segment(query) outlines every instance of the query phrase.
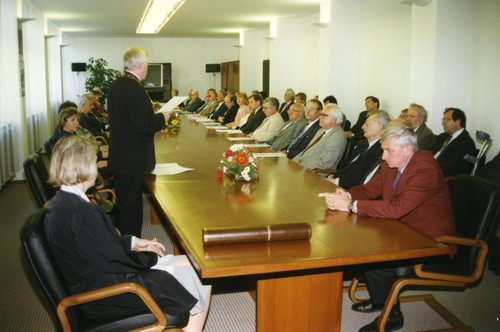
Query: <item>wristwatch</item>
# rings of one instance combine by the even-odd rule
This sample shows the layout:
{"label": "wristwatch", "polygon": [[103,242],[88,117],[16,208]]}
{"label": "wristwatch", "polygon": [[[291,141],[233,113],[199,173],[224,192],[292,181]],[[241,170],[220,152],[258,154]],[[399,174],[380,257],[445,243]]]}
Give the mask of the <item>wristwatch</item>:
{"label": "wristwatch", "polygon": [[347,208],[350,213],[353,213],[354,203],[356,201],[352,200],[348,203],[348,204]]}

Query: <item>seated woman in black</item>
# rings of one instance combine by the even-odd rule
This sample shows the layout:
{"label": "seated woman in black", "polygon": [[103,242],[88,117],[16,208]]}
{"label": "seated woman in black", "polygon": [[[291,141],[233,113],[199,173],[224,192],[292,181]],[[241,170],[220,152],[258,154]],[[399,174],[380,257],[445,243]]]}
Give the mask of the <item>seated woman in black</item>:
{"label": "seated woman in black", "polygon": [[[210,296],[210,286],[202,285],[196,273],[185,256],[164,255],[164,246],[155,240],[146,240],[131,236],[120,236],[109,218],[99,206],[90,203],[85,193],[89,187],[93,186],[97,174],[96,163],[96,146],[90,139],[75,135],[61,139],[56,143],[50,163],[50,183],[61,187],[47,207],[45,230],[49,245],[66,280],[71,293],[75,294],[124,282],[134,282],[146,288],[164,312],[175,315],[190,311],[191,315],[186,331],[201,331],[207,314]],[[83,314],[92,319],[107,317],[119,317],[136,312],[144,311],[145,305],[134,294],[124,294],[82,305]]]}

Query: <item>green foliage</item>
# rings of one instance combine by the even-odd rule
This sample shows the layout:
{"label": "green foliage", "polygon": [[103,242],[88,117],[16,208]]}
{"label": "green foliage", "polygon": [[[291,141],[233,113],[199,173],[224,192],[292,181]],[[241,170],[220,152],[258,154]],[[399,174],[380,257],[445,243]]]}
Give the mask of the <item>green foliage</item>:
{"label": "green foliage", "polygon": [[102,58],[98,59],[91,57],[88,61],[86,68],[90,73],[90,77],[86,79],[85,84],[85,90],[91,93],[94,87],[101,87],[102,91],[101,95],[100,100],[101,105],[105,106],[107,95],[110,87],[115,78],[115,70],[107,68],[108,62]]}

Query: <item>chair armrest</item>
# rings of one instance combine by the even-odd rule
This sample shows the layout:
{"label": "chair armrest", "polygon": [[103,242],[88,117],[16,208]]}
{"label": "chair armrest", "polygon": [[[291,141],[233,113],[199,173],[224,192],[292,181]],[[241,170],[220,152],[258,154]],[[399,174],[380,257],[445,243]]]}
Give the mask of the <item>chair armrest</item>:
{"label": "chair armrest", "polygon": [[112,204],[116,204],[116,194],[114,190],[112,189],[100,189],[96,191],[99,193],[110,193],[112,197],[112,200],[110,200],[114,203]]}
{"label": "chair armrest", "polygon": [[422,270],[423,264],[414,265],[414,270],[416,275],[421,278],[444,280],[448,280],[468,283],[472,283],[478,280],[482,275],[484,269],[484,265],[488,250],[486,242],[481,240],[444,235],[435,237],[435,240],[444,243],[477,247],[479,248],[479,252],[476,258],[476,262],[474,271],[471,275],[465,276],[441,273],[427,272]]}
{"label": "chair armrest", "polygon": [[66,314],[66,309],[69,307],[82,304],[125,293],[133,293],[138,295],[158,321],[155,324],[147,326],[141,329],[141,331],[163,331],[167,324],[166,317],[155,301],[146,289],[140,285],[133,283],[121,283],[116,285],[106,287],[66,297],[57,305],[57,314],[61,323],[64,332],[71,331],[71,327]]}
{"label": "chair armrest", "polygon": [[335,169],[321,169],[318,168],[311,170],[315,173],[322,173],[333,174],[337,172],[337,170]]}
{"label": "chair armrest", "polygon": [[102,142],[103,145],[109,145],[107,139],[102,136],[94,136],[95,139]]}

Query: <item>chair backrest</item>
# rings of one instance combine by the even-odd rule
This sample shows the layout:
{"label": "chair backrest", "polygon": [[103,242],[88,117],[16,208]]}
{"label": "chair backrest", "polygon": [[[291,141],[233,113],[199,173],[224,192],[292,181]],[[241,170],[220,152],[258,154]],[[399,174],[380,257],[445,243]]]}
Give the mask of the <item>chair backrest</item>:
{"label": "chair backrest", "polygon": [[27,180],[28,184],[37,204],[38,208],[43,207],[44,203],[51,199],[56,193],[55,188],[47,182],[49,178],[48,172],[45,166],[45,164],[42,158],[39,154],[35,153],[28,157],[28,159],[24,161],[23,165]]}
{"label": "chair backrest", "polygon": [[345,120],[342,124],[342,127],[344,131],[349,131],[351,127],[351,122],[349,120]]}
{"label": "chair backrest", "polygon": [[[447,181],[450,190],[458,235],[462,237],[486,241],[493,227],[497,212],[499,201],[499,196],[498,187],[492,183],[479,177],[467,175],[461,175]],[[460,246],[456,258],[468,265],[468,270],[473,271],[478,251],[478,248]]]}
{"label": "chair backrest", "polygon": [[[46,209],[42,208],[37,211],[29,217],[23,226],[20,232],[21,244],[36,277],[55,310],[59,302],[64,298],[70,295],[67,289],[64,277],[59,269],[46,240],[44,228],[45,214]],[[74,309],[68,308],[67,312],[70,322],[76,322],[77,320]],[[72,326],[77,325],[72,323]]]}
{"label": "chair backrest", "polygon": [[51,157],[53,148],[57,140],[58,139],[54,136],[50,136],[44,143],[44,146],[47,154],[49,158]]}
{"label": "chair backrest", "polygon": [[347,137],[347,141],[345,150],[340,163],[342,163],[342,161],[347,159],[350,158],[351,154],[355,147],[355,142],[353,138],[351,137]]}

